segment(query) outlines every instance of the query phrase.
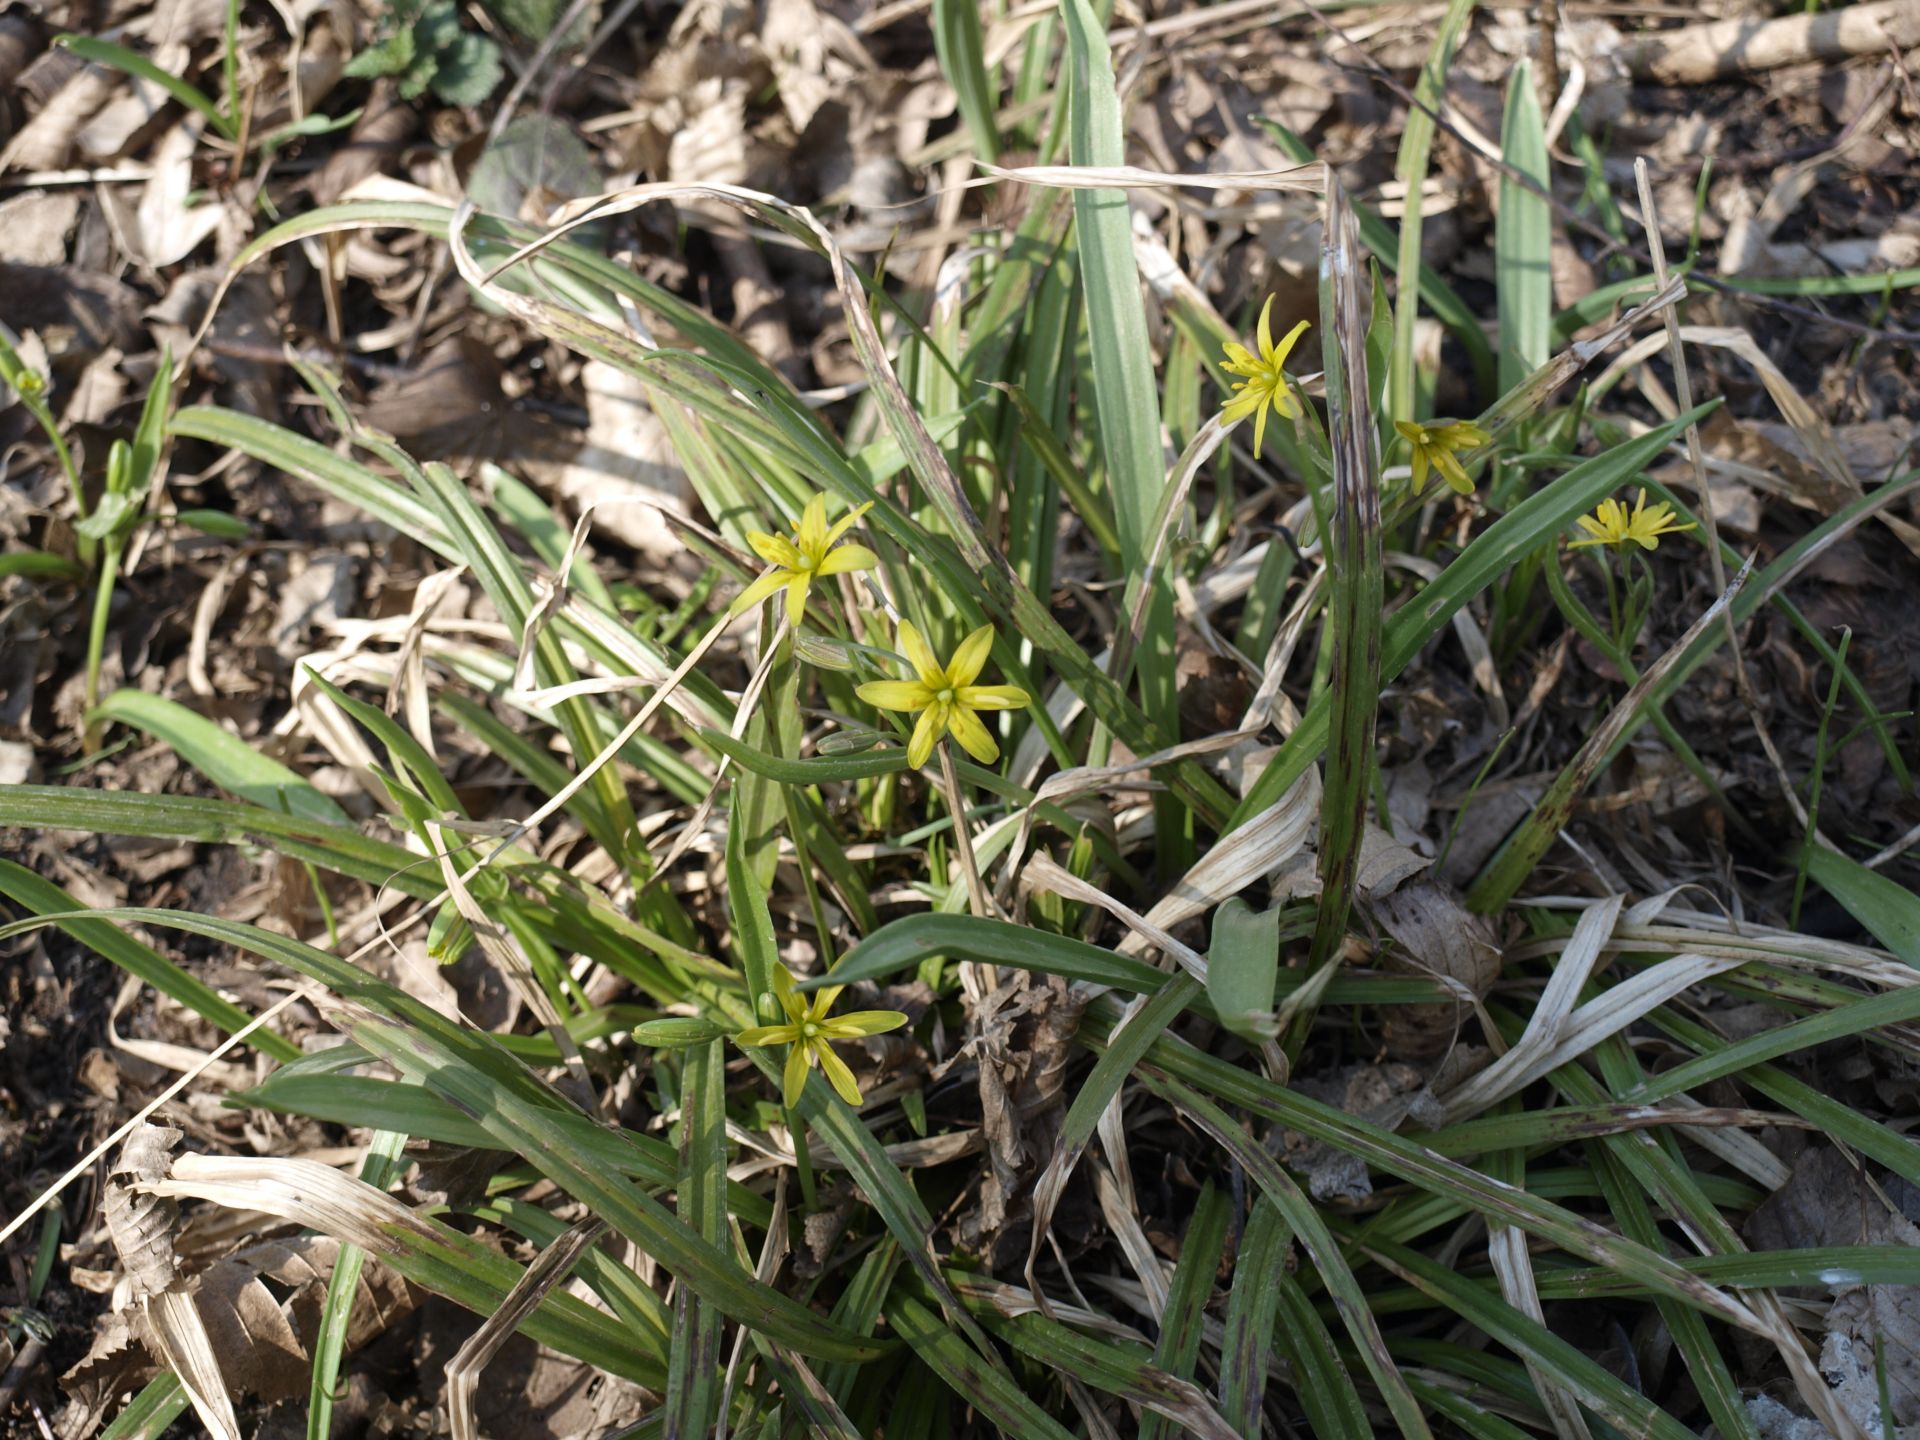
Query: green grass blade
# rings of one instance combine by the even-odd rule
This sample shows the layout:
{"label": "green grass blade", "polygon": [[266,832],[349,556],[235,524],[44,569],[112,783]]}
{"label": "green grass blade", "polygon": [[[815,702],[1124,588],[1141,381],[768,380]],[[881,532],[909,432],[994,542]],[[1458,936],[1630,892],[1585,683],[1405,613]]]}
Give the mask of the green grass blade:
{"label": "green grass blade", "polygon": [[[1189,1220],[1154,1355],[1155,1362],[1164,1372],[1189,1380],[1199,1357],[1205,1316],[1225,1244],[1229,1212],[1228,1198],[1208,1184],[1204,1187]],[[1140,1440],[1171,1440],[1177,1428],[1167,1416],[1149,1412],[1140,1426]]]}
{"label": "green grass blade", "polygon": [[237,119],[226,116],[216,103],[179,76],[159,66],[139,53],[107,40],[75,34],[58,36],[55,43],[88,61],[112,67],[161,87],[181,103],[202,115],[217,132],[229,141],[237,137]]}
{"label": "green grass blade", "polygon": [[1627,1385],[1570,1342],[1516,1310],[1480,1286],[1471,1283],[1427,1257],[1402,1247],[1376,1243],[1364,1247],[1387,1267],[1516,1354],[1532,1360],[1578,1397],[1593,1413],[1622,1432],[1652,1440],[1692,1440],[1693,1432]]}
{"label": "green grass blade", "polygon": [[[327,1065],[340,1063],[337,1050],[324,1056],[306,1057],[281,1068],[258,1085],[230,1096],[235,1103],[347,1125],[397,1130],[422,1139],[474,1149],[505,1150],[501,1142],[455,1106],[417,1083],[331,1073]],[[672,1147],[655,1137],[601,1125],[586,1118],[557,1111],[548,1123],[565,1133],[570,1143],[606,1170],[632,1177],[655,1191],[668,1191],[678,1185],[678,1165]],[[730,1185],[729,1209],[742,1223],[765,1227],[771,1214],[766,1198],[740,1185]],[[343,1058],[352,1062],[358,1052],[347,1050]]]}
{"label": "green grass blade", "polygon": [[[484,477],[493,507],[513,529],[522,535],[541,560],[556,573],[565,558],[572,534],[542,497],[532,487],[499,466],[487,466]],[[592,563],[590,549],[580,556],[564,580],[592,602],[612,614],[617,610],[613,595]]]}
{"label": "green grass blade", "polygon": [[171,746],[186,762],[222,788],[258,806],[329,825],[348,826],[351,820],[338,804],[289,768],[259,753],[239,737],[174,700],[132,689],[122,689],[104,698],[88,719],[125,723]]}
{"label": "green grass blade", "polygon": [[1072,1434],[1057,1423],[1001,1371],[986,1364],[952,1327],[916,1300],[899,1292],[898,1286],[887,1307],[887,1316],[894,1330],[948,1387],[1005,1433],[1026,1440],[1073,1440]]}
{"label": "green grass blade", "polygon": [[[1134,251],[1128,194],[1118,189],[1076,189],[1073,198],[1097,402],[1099,442],[1112,491],[1116,525],[1129,578],[1141,572],[1152,540],[1151,524],[1165,484],[1158,391]],[[1118,167],[1126,162],[1123,117],[1105,29],[1089,0],[1060,0],[1068,41],[1069,97],[1069,154],[1074,165]]]}
{"label": "green grass blade", "polygon": [[1418,418],[1415,376],[1415,331],[1420,293],[1416,278],[1421,269],[1422,199],[1436,124],[1435,115],[1444,92],[1453,55],[1473,7],[1473,0],[1450,0],[1414,89],[1415,104],[1409,107],[1396,160],[1395,175],[1406,187],[1407,202],[1400,226],[1396,272],[1400,279],[1394,319],[1394,335],[1388,395],[1390,419],[1412,421]]}
{"label": "green grass blade", "polygon": [[[1914,1184],[1920,1185],[1920,1144],[1771,1065],[1762,1063],[1742,1066],[1741,1080],[1787,1109],[1811,1122],[1815,1129],[1875,1160]],[[1733,1043],[1721,1039],[1703,1026],[1678,1015],[1671,1007],[1663,1007],[1649,1015],[1650,1022],[1702,1054],[1717,1054]]]}
{"label": "green grass blade", "polygon": [[[822,985],[886,979],[937,955],[1021,968],[1139,994],[1153,994],[1168,982],[1168,973],[1142,961],[1069,937],[987,918],[929,913],[891,921],[844,954],[828,974],[800,982],[803,992]],[[1451,994],[1430,979],[1351,973],[1337,976],[1324,993],[1328,1004],[1420,1004],[1446,999]],[[1297,975],[1282,970],[1277,988],[1281,997],[1305,982]],[[1210,1013],[1211,1005],[1196,993],[1192,1006],[1202,1013]]]}
{"label": "green grass blade", "polygon": [[[1501,173],[1495,243],[1501,389],[1510,389],[1547,362],[1551,341],[1552,301],[1552,215],[1544,195],[1551,183],[1543,120],[1529,62],[1523,60],[1514,68],[1509,82],[1502,129],[1502,155],[1509,169]],[[1515,178],[1514,172],[1533,182],[1530,187]]]}
{"label": "green grass blade", "polygon": [[158,1440],[173,1422],[190,1407],[190,1397],[173,1372],[165,1370],[143,1387],[99,1434],[99,1440]]}
{"label": "green grass blade", "polygon": [[1147,1087],[1175,1104],[1229,1152],[1274,1204],[1309,1255],[1365,1365],[1374,1380],[1401,1434],[1413,1440],[1430,1440],[1431,1432],[1419,1405],[1390,1355],[1366,1296],[1320,1212],[1276,1160],[1219,1107],[1185,1084],[1148,1076]]}
{"label": "green grass blade", "polygon": [[1278,1308],[1273,1287],[1276,1277],[1283,1273],[1292,1233],[1271,1201],[1262,1196],[1255,1201],[1237,1247],[1226,1313],[1221,1353],[1221,1407],[1245,1440],[1261,1440],[1261,1419]]}
{"label": "green grass blade", "polygon": [[1328,177],[1319,283],[1329,442],[1333,473],[1333,514],[1326,551],[1331,583],[1329,619],[1333,629],[1328,748],[1317,859],[1322,888],[1308,966],[1316,972],[1336,953],[1344,939],[1375,772],[1375,732],[1380,690],[1384,583],[1378,448],[1367,379],[1365,305],[1360,287],[1366,272],[1350,207],[1338,179]]}
{"label": "green grass blade", "polygon": [[357,830],[244,803],[197,797],[156,796],[49,786],[0,786],[0,824],[34,828],[72,829],[104,834],[163,837],[209,843],[258,844],[286,856],[378,885],[390,884],[409,894],[424,897],[438,893],[438,881],[417,868],[420,857],[403,848],[361,835]]}
{"label": "green grass blade", "polygon": [[1850,915],[1890,950],[1911,965],[1920,966],[1920,896],[1875,871],[1835,851],[1816,846],[1808,858],[1808,874],[1848,911]]}
{"label": "green grass blade", "polygon": [[214,406],[189,406],[173,414],[168,429],[175,438],[190,438],[237,451],[316,485],[421,544],[444,554],[451,546],[434,513],[403,489],[361,464],[295,432],[256,417]]}
{"label": "green grass blade", "polygon": [[1133,1348],[1087,1336],[1035,1311],[1004,1320],[989,1319],[990,1329],[1026,1357],[1059,1373],[1077,1378],[1091,1388],[1118,1397],[1149,1412],[1149,1419],[1167,1421],[1176,1431],[1209,1440],[1238,1440],[1236,1433],[1210,1404],[1200,1385],[1165,1371]]}
{"label": "green grass blade", "polygon": [[[313,1344],[309,1412],[307,1424],[308,1440],[330,1440],[333,1408],[339,1379],[339,1366],[358,1293],[366,1252],[356,1245],[342,1244],[337,1252]],[[399,1132],[377,1131],[370,1141],[359,1178],[384,1191],[397,1168],[407,1136]]]}
{"label": "green grass blade", "polygon": [[1651,1076],[1626,1099],[1654,1101],[1691,1090],[1726,1075],[1737,1074],[1747,1066],[1858,1034],[1874,1038],[1875,1031],[1920,1020],[1920,986],[1881,994],[1772,1028]]}
{"label": "green grass blade", "polygon": [[[680,1221],[719,1251],[729,1241],[726,1170],[724,1042],[715,1040],[688,1050],[682,1076],[683,1160],[677,1208]],[[708,1435],[719,1417],[722,1331],[725,1316],[701,1298],[695,1286],[682,1283],[676,1294],[666,1402],[668,1436],[698,1437]]]}
{"label": "green grass blade", "polygon": [[1376,1433],[1365,1404],[1325,1322],[1298,1278],[1283,1268],[1274,1280],[1278,1320],[1277,1349],[1290,1365],[1294,1391],[1314,1428],[1312,1433],[1327,1440],[1367,1440]]}
{"label": "green grass blade", "polygon": [[999,88],[996,76],[988,71],[983,55],[984,41],[977,0],[933,0],[932,14],[935,49],[941,70],[956,93],[959,108],[978,157],[992,164],[999,160],[999,138],[996,117],[999,106]]}
{"label": "green grass blade", "polygon": [[[576,1260],[574,1271],[626,1326],[636,1345],[665,1367],[672,1330],[672,1313],[654,1290],[633,1271],[596,1246],[589,1246]],[[464,1207],[464,1213],[514,1231],[544,1249],[564,1237],[570,1226],[525,1198],[498,1194],[485,1203]]]}

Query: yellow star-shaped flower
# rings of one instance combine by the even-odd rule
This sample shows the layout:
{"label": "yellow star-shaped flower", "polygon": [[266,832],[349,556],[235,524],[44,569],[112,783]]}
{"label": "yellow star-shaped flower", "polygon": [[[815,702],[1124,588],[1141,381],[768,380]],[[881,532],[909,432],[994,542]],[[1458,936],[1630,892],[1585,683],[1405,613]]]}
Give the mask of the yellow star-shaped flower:
{"label": "yellow star-shaped flower", "polygon": [[1423,423],[1396,420],[1395,429],[1410,445],[1412,494],[1419,496],[1431,471],[1437,471],[1456,493],[1464,495],[1473,492],[1474,484],[1453,452],[1473,449],[1491,443],[1491,435],[1472,421],[1431,420]]}
{"label": "yellow star-shaped flower", "polygon": [[735,1036],[735,1043],[746,1048],[784,1044],[790,1047],[783,1071],[783,1102],[789,1109],[799,1104],[811,1066],[817,1063],[834,1089],[850,1105],[858,1107],[863,1098],[850,1068],[832,1051],[831,1042],[885,1033],[907,1024],[907,1015],[896,1011],[862,1011],[829,1018],[827,1012],[845,986],[830,986],[817,991],[811,1003],[795,992],[793,978],[784,966],[777,967],[772,978],[774,995],[788,1023],[748,1028]]}
{"label": "yellow star-shaped flower", "polygon": [[803,617],[810,587],[816,578],[875,568],[878,556],[864,546],[849,544],[835,548],[837,540],[871,508],[871,502],[854,507],[829,527],[825,519],[826,496],[817,493],[806,503],[799,526],[791,538],[751,530],[746,538],[756,553],[771,567],[743,590],[730,607],[730,614],[741,614],[784,587],[786,591],[786,612],[789,623],[797,627]]}
{"label": "yellow star-shaped flower", "polygon": [[1601,502],[1593,516],[1578,516],[1578,523],[1587,533],[1587,537],[1570,543],[1570,548],[1594,545],[1622,546],[1630,542],[1637,543],[1650,552],[1657,549],[1659,538],[1667,534],[1682,533],[1696,528],[1692,523],[1680,524],[1667,501],[1660,501],[1648,508],[1646,490],[1641,488],[1634,509],[1630,513],[1623,502],[1610,498]]}
{"label": "yellow star-shaped flower", "polygon": [[1268,412],[1290,419],[1299,412],[1299,402],[1288,387],[1282,367],[1299,338],[1309,327],[1309,321],[1299,321],[1276,346],[1271,337],[1270,317],[1273,301],[1271,294],[1263,307],[1258,324],[1258,355],[1236,342],[1227,342],[1224,348],[1227,358],[1222,367],[1229,373],[1246,377],[1232,386],[1236,393],[1223,401],[1223,419],[1231,424],[1251,415],[1256,417],[1254,456],[1259,458]]}
{"label": "yellow star-shaped flower", "polygon": [[998,760],[999,746],[975,712],[1025,708],[1030,698],[1024,690],[1010,685],[984,686],[975,683],[990,653],[994,627],[982,625],[961,642],[944,668],[911,622],[901,620],[896,639],[918,676],[912,681],[873,681],[857,687],[859,697],[878,708],[919,714],[908,747],[909,763],[916,769],[926,764],[941,734],[951,734],[970,755],[985,765]]}

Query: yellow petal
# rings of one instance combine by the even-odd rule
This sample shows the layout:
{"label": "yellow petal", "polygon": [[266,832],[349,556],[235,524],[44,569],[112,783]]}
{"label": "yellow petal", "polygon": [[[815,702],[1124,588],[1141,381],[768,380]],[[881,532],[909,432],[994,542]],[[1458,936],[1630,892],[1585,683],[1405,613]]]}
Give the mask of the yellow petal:
{"label": "yellow petal", "polygon": [[1273,363],[1274,348],[1270,327],[1270,317],[1275,295],[1269,294],[1263,306],[1257,325],[1257,337],[1262,360],[1269,364]]}
{"label": "yellow petal", "polygon": [[910,621],[903,619],[898,626],[896,637],[902,652],[914,668],[920,679],[934,689],[944,688],[945,680],[937,659],[923,637]]}
{"label": "yellow petal", "polygon": [[1418,447],[1425,443],[1425,429],[1420,425],[1411,421],[1396,420],[1393,425],[1399,435],[1413,446]]}
{"label": "yellow petal", "polygon": [[954,651],[945,672],[948,683],[956,688],[970,685],[978,678],[990,653],[994,628],[989,624],[980,627],[969,634]]}
{"label": "yellow petal", "polygon": [[825,576],[872,569],[878,566],[877,556],[868,548],[855,544],[846,544],[831,550],[827,553],[815,571],[816,575]]}
{"label": "yellow petal", "polygon": [[[1256,426],[1253,453],[1256,460],[1260,458],[1268,414],[1271,406],[1263,404],[1256,412]],[[1271,391],[1266,398],[1271,399]]]}
{"label": "yellow petal", "polygon": [[873,502],[869,501],[852,508],[828,529],[825,536],[826,545],[831,546],[853,525],[859,521],[872,507]]}
{"label": "yellow petal", "polygon": [[793,1042],[798,1039],[798,1030],[790,1025],[772,1025],[748,1028],[734,1037],[735,1043],[743,1047],[756,1047]]}
{"label": "yellow petal", "polygon": [[1427,481],[1430,465],[1429,453],[1423,447],[1414,449],[1411,465],[1411,479],[1412,493],[1416,496],[1421,494]]}
{"label": "yellow petal", "polygon": [[806,607],[810,579],[808,575],[803,574],[792,577],[788,584],[785,605],[786,616],[790,626],[796,628],[802,623]]}
{"label": "yellow petal", "polygon": [[776,1002],[796,1027],[807,1018],[806,999],[795,994],[793,977],[784,965],[776,965],[772,978],[773,994]]}
{"label": "yellow petal", "polygon": [[1610,533],[1609,528],[1598,518],[1582,515],[1576,518],[1579,525],[1598,541],[1604,541]]}
{"label": "yellow petal", "polygon": [[880,681],[864,683],[857,687],[856,693],[863,701],[880,709],[913,713],[923,709],[932,703],[933,695],[921,681]]}
{"label": "yellow petal", "polygon": [[761,559],[769,564],[794,569],[802,563],[803,557],[790,540],[784,537],[751,530],[747,537],[750,546]]}
{"label": "yellow petal", "polygon": [[1451,451],[1441,450],[1434,455],[1435,466],[1455,492],[1463,495],[1472,493],[1474,487],[1472,481],[1459,461]]}
{"label": "yellow petal", "polygon": [[1278,345],[1272,362],[1276,370],[1282,367],[1300,337],[1310,326],[1310,322],[1302,320],[1293,327]]}
{"label": "yellow petal", "polygon": [[885,1033],[908,1024],[908,1017],[900,1011],[869,1011],[851,1012],[832,1018],[826,1025],[827,1032],[835,1038],[855,1038]]}
{"label": "yellow petal", "polygon": [[956,701],[970,709],[997,711],[1024,708],[1030,703],[1030,697],[1023,689],[1009,685],[978,686],[974,685],[956,689]]}
{"label": "yellow petal", "polygon": [[844,984],[825,987],[814,993],[812,1004],[809,1011],[809,1019],[817,1023],[825,1018],[832,1005],[845,988]]}
{"label": "yellow petal", "polygon": [[824,1040],[815,1040],[811,1046],[824,1074],[840,1097],[849,1105],[858,1108],[862,1103],[862,1097],[856,1081],[851,1071]]}
{"label": "yellow petal", "polygon": [[783,1070],[783,1102],[790,1110],[798,1105],[804,1092],[811,1055],[811,1047],[804,1043],[794,1043],[790,1048]]}
{"label": "yellow petal", "polygon": [[769,596],[790,582],[792,572],[776,567],[764,573],[746,587],[735,599],[729,607],[729,613],[735,615],[742,614],[758,605]]}
{"label": "yellow petal", "polygon": [[805,505],[796,536],[797,548],[805,555],[816,557],[824,551],[826,544],[825,495],[816,493]]}
{"label": "yellow petal", "polygon": [[956,705],[947,719],[948,730],[966,751],[976,760],[983,764],[993,764],[999,757],[999,748],[993,736],[970,709]]}
{"label": "yellow petal", "polygon": [[1243,394],[1223,400],[1222,413],[1223,423],[1235,423],[1260,409],[1265,402],[1265,395],[1249,394]]}
{"label": "yellow petal", "polygon": [[930,759],[934,745],[946,726],[945,706],[936,702],[929,705],[921,711],[908,746],[908,756],[910,767],[917,769],[923,767]]}

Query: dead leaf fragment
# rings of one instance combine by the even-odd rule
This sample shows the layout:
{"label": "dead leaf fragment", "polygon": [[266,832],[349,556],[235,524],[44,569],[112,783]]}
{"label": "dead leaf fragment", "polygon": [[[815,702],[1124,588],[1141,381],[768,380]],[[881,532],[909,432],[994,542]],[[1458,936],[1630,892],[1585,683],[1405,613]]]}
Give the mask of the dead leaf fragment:
{"label": "dead leaf fragment", "polygon": [[1396,942],[1386,957],[1385,968],[1402,973],[1426,975],[1459,986],[1461,999],[1426,1005],[1391,1007],[1385,1024],[1388,1049],[1397,1056],[1413,1061],[1437,1058],[1454,1043],[1470,997],[1484,997],[1500,974],[1501,955],[1488,920],[1468,911],[1451,888],[1430,880],[1419,880],[1368,902],[1373,918]]}

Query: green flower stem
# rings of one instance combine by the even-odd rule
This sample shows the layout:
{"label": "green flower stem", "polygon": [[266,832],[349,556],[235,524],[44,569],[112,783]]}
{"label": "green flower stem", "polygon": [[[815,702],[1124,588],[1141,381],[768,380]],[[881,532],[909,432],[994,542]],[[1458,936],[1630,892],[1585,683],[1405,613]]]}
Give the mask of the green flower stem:
{"label": "green flower stem", "polygon": [[[105,543],[89,627],[83,713],[89,717],[98,704],[100,675],[106,625],[124,543],[120,538],[110,538]],[[98,745],[94,723],[89,718],[84,720],[83,748],[90,754]]]}

